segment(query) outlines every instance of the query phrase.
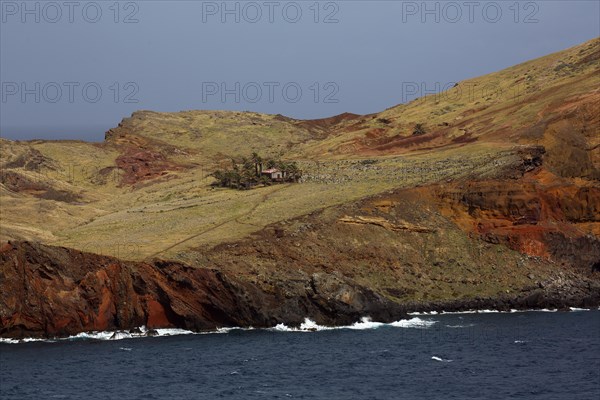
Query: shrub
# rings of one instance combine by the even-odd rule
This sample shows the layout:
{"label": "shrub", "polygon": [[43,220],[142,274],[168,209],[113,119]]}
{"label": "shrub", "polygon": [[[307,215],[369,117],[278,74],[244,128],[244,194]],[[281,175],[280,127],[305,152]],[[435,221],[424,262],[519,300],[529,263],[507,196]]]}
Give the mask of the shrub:
{"label": "shrub", "polygon": [[413,130],[413,135],[422,135],[426,133],[426,131],[423,125],[424,124],[417,123],[419,124],[416,124]]}

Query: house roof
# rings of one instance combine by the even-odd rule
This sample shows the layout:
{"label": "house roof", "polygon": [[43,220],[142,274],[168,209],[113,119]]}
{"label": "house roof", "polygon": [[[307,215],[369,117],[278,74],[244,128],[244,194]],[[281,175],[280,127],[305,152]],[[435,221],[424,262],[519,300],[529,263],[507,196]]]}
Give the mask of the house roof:
{"label": "house roof", "polygon": [[267,169],[262,171],[262,173],[273,174],[271,173],[281,172],[280,170],[275,168],[270,168],[272,169]]}

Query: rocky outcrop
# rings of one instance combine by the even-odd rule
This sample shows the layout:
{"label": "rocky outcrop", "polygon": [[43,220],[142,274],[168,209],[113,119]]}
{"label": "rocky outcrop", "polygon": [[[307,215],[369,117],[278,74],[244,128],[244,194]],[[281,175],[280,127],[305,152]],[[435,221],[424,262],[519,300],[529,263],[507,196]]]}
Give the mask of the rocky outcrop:
{"label": "rocky outcrop", "polygon": [[162,153],[150,150],[131,147],[126,147],[124,151],[115,161],[116,165],[122,172],[121,183],[124,185],[132,185],[141,182],[163,177],[174,171],[182,169],[182,167],[173,162],[169,161]]}
{"label": "rocky outcrop", "polygon": [[24,242],[6,243],[0,250],[0,336],[13,338],[65,336],[87,331],[132,329],[144,325],[150,328],[175,327],[199,331],[219,328],[244,326],[267,327],[282,323],[298,326],[307,316],[322,324],[343,324],[355,321],[363,315],[370,315],[380,320],[393,320],[403,317],[402,308],[385,298],[343,277],[325,273],[311,275],[291,284],[279,286],[277,291],[267,292],[254,285],[214,269],[196,268],[173,262],[127,263],[113,258],[84,253],[66,248],[45,246]]}
{"label": "rocky outcrop", "polygon": [[[600,225],[600,188],[596,186],[579,186],[571,182],[552,177],[551,184],[544,183],[548,180],[547,172],[541,171],[520,180],[497,180],[459,181],[449,185],[439,185],[431,188],[442,212],[460,226],[464,231],[477,234],[484,240],[491,243],[499,243],[525,254],[542,257],[562,264],[589,269],[600,260],[600,241],[598,237]],[[420,191],[427,192],[429,188]]]}
{"label": "rocky outcrop", "polygon": [[600,304],[600,282],[596,279],[588,279],[576,274],[569,274],[559,273],[552,278],[524,288],[517,294],[502,294],[492,297],[477,297],[469,299],[462,299],[427,302],[417,302],[406,304],[406,308],[414,312],[455,312],[479,310],[496,310],[500,311],[542,309],[551,309],[564,311],[572,308],[597,308]]}
{"label": "rocky outcrop", "polygon": [[[3,169],[23,168],[24,170],[29,171],[41,172],[42,169],[56,170],[57,168],[56,162],[45,156],[40,152],[34,148],[24,145],[17,145],[13,146],[11,142],[2,142],[3,150],[8,150],[6,158],[7,160],[2,166]],[[11,147],[17,147],[15,149]]]}
{"label": "rocky outcrop", "polygon": [[127,263],[116,259],[63,248],[38,245],[26,242],[5,243],[0,250],[0,337],[18,338],[29,337],[60,337],[87,331],[130,330],[143,325],[150,329],[172,327],[201,331],[227,327],[270,327],[280,323],[296,327],[307,317],[323,325],[347,325],[367,315],[378,321],[389,322],[403,318],[409,311],[461,311],[479,309],[495,309],[499,310],[541,308],[594,307],[600,305],[600,282],[574,273],[557,273],[552,278],[530,284],[515,293],[494,296],[421,301],[405,301],[393,300],[359,284],[338,272],[321,272],[288,274],[286,278],[271,276],[260,282],[252,282],[243,276],[233,276],[218,269],[196,268],[175,262]]}
{"label": "rocky outcrop", "polygon": [[[588,307],[600,305],[600,126],[598,75],[599,39],[572,49],[460,84],[439,96],[429,96],[368,116],[345,114],[321,120],[305,121],[248,112],[190,111],[175,113],[137,112],[109,131],[103,144],[0,141],[3,148],[0,181],[3,204],[3,238],[113,240],[137,237],[152,249],[143,254],[175,258],[170,261],[131,262],[64,248],[16,240],[0,247],[0,337],[61,336],[92,330],[173,327],[201,330],[230,326],[298,325],[307,317],[326,325],[351,323],[366,315],[381,322],[400,319],[406,311]],[[226,196],[209,191],[204,172],[252,151],[272,153],[301,162],[306,189],[278,190],[276,196],[247,193]],[[522,87],[515,96],[455,97],[466,86]],[[80,187],[61,173],[67,165],[96,166],[100,169]],[[334,197],[330,187],[323,191],[316,184],[341,185]],[[46,214],[29,219],[33,204]],[[285,196],[305,196],[306,202],[286,201]],[[425,126],[425,134],[413,135],[416,124]],[[107,187],[110,176],[116,177],[121,185]],[[56,171],[56,179],[44,179],[42,173]],[[157,253],[149,246],[155,241],[163,244]],[[228,234],[244,224],[239,236]],[[134,191],[157,183],[153,190]]]}
{"label": "rocky outcrop", "polygon": [[82,200],[79,194],[66,190],[55,188],[44,180],[44,176],[41,176],[32,178],[20,172],[9,170],[3,170],[0,174],[0,183],[9,190],[13,192],[30,195],[38,198],[63,202],[70,203],[76,202]]}
{"label": "rocky outcrop", "polygon": [[382,217],[353,216],[345,216],[337,220],[341,223],[352,224],[369,224],[379,226],[392,231],[399,231],[404,230],[413,232],[426,233],[434,232],[434,229],[429,228],[408,223],[404,221],[397,223],[393,223]]}
{"label": "rocky outcrop", "polygon": [[190,251],[179,261],[130,262],[71,249],[24,242],[9,242],[0,248],[0,336],[15,338],[65,336],[85,331],[131,329],[144,325],[150,328],[175,327],[200,331],[226,327],[269,327],[281,323],[298,326],[307,317],[323,325],[350,324],[365,316],[384,322],[401,319],[408,311],[456,311],[485,308],[504,309],[585,307],[600,306],[600,242],[594,232],[598,219],[599,199],[596,187],[576,187],[570,184],[545,186],[540,175],[517,180],[462,181],[392,192],[274,224],[238,242]]}

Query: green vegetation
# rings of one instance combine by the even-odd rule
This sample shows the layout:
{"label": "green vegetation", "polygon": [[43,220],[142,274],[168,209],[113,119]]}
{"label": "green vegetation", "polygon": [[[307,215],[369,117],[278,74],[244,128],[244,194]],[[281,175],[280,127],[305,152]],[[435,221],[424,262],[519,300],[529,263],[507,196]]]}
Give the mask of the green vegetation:
{"label": "green vegetation", "polygon": [[[298,182],[302,175],[300,170],[295,162],[285,162],[280,160],[268,159],[264,159],[254,151],[250,159],[242,157],[240,163],[233,159],[231,160],[232,168],[228,170],[217,170],[211,175],[217,180],[211,185],[215,186],[232,188],[240,190],[249,189],[258,185],[269,186],[274,183],[293,182]],[[265,165],[267,169],[263,169]]]}
{"label": "green vegetation", "polygon": [[426,133],[425,129],[423,125],[424,124],[417,123],[419,124],[416,124],[413,130],[413,135],[422,135]]}
{"label": "green vegetation", "polygon": [[[9,141],[0,138],[0,168],[19,177],[17,187],[0,184],[0,238],[6,240],[21,239],[88,250],[91,242],[105,250],[128,244],[137,246],[136,260],[158,253],[164,258],[178,258],[190,249],[242,239],[265,226],[395,189],[460,179],[493,178],[522,159],[513,154],[521,145],[538,144],[546,147],[545,166],[564,175],[598,176],[600,140],[597,128],[597,92],[593,91],[600,85],[597,57],[598,39],[579,47],[468,81],[437,96],[430,96],[371,115],[352,119],[305,121],[274,115],[220,111],[185,111],[174,113],[139,111],[108,132],[104,144],[72,141]],[[290,171],[277,160],[296,161],[302,183],[277,185],[262,171],[272,168]],[[533,124],[551,113],[565,113],[570,118],[547,128]],[[132,156],[123,169],[114,161],[126,153],[133,155],[133,148],[153,155],[141,161]],[[131,184],[121,182],[127,172],[141,169],[152,173]],[[564,76],[553,70],[562,63],[572,64],[576,78]],[[258,190],[213,190],[214,186],[250,188],[256,185],[268,185]],[[47,194],[72,192],[74,201],[60,201]],[[429,135],[410,137],[418,121]],[[482,100],[491,93],[504,93],[488,105]],[[474,141],[458,143],[454,140],[468,132]],[[600,229],[588,222],[581,224],[582,229]],[[581,162],[582,149],[586,149],[585,162]],[[261,153],[260,163],[251,152]],[[584,185],[596,184],[591,179]]]}

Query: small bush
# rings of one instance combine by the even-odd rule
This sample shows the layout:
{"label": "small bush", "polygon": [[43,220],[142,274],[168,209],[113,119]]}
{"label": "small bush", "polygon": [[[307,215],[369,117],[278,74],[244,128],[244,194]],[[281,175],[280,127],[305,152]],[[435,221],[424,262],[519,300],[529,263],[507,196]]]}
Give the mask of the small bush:
{"label": "small bush", "polygon": [[423,124],[418,123],[420,124],[416,124],[413,130],[413,135],[423,135],[427,132],[426,131],[423,125]]}

